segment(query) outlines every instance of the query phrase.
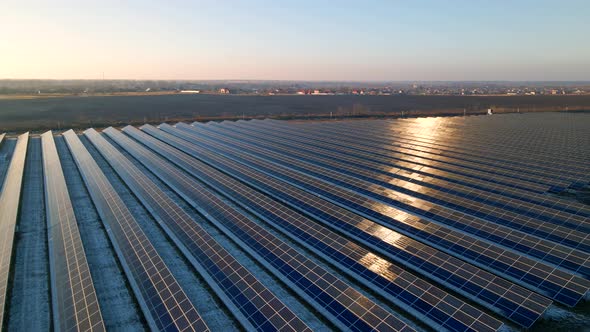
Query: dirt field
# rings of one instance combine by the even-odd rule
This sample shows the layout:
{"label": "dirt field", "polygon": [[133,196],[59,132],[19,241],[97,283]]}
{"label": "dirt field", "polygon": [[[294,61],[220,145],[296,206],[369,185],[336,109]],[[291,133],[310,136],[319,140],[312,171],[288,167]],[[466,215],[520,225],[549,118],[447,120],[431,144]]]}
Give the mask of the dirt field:
{"label": "dirt field", "polygon": [[157,123],[164,121],[230,119],[258,117],[291,118],[313,118],[330,117],[330,113],[335,117],[400,116],[410,116],[434,114],[463,114],[464,110],[468,114],[481,114],[491,107],[498,113],[505,112],[563,111],[590,110],[590,95],[574,96],[419,96],[272,96],[196,95],[156,95],[152,96],[109,96],[0,99],[0,132],[18,132],[29,130],[37,131],[51,129],[100,127],[124,124]]}

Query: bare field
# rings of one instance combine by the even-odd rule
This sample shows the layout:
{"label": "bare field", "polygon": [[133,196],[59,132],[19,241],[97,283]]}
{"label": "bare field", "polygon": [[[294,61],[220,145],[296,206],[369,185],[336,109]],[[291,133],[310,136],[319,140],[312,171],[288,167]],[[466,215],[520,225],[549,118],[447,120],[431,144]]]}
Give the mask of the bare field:
{"label": "bare field", "polygon": [[285,119],[325,118],[330,116],[344,118],[386,116],[401,116],[469,114],[480,114],[492,107],[497,113],[508,112],[566,111],[590,110],[590,95],[573,96],[569,95],[545,96],[411,96],[405,95],[385,96],[271,96],[203,95],[165,95],[94,96],[84,97],[79,96],[40,98],[0,99],[0,131],[17,132],[28,130],[38,131],[52,129],[99,127],[124,124],[158,123],[164,121],[233,119],[240,118],[269,117]]}

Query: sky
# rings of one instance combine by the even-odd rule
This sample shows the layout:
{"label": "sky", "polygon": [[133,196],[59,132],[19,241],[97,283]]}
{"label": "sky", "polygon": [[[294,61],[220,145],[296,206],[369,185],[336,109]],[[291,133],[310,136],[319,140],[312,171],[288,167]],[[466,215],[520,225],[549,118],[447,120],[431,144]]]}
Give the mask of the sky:
{"label": "sky", "polygon": [[129,1],[0,0],[0,78],[103,79],[152,79],[340,80],[359,81],[452,80],[590,80],[590,0],[511,0],[412,0],[264,1],[260,0],[190,1]]}

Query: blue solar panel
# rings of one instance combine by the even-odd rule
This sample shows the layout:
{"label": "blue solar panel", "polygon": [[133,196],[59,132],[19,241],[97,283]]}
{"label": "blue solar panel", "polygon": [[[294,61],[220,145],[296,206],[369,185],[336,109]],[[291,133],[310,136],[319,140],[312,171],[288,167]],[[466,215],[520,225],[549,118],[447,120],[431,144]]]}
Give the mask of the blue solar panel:
{"label": "blue solar panel", "polygon": [[51,274],[51,284],[54,330],[59,331],[90,330],[103,332],[105,328],[82,242],[57,151],[51,130],[41,135],[46,209],[48,231],[49,253],[49,259]]}
{"label": "blue solar panel", "polygon": [[30,134],[26,133],[19,136],[14,151],[0,195],[0,293],[0,328],[4,321],[4,316],[6,305],[6,301],[8,282],[11,262],[13,247],[14,236],[19,206],[21,189],[27,150],[29,135]]}

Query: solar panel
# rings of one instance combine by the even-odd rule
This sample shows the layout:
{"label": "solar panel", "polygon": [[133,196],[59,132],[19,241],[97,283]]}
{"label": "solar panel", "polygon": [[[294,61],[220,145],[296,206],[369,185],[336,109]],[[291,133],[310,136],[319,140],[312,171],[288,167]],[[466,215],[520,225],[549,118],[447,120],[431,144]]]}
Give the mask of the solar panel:
{"label": "solar panel", "polygon": [[3,324],[6,305],[6,298],[13,246],[14,236],[19,206],[27,148],[28,144],[29,134],[26,133],[19,136],[14,151],[0,195],[0,327]]}
{"label": "solar panel", "polygon": [[[193,265],[241,323],[245,330],[265,330],[271,327],[278,330],[311,331],[292,311],[258,280],[197,223],[201,222],[194,220],[142,172],[93,129],[88,129],[84,133],[115,170],[127,185],[156,219]],[[105,132],[117,137],[122,136],[119,132],[112,128],[107,128]]]}
{"label": "solar panel", "polygon": [[207,331],[208,328],[170,271],[115,190],[73,130],[69,130],[63,134],[66,142],[79,169],[94,204],[104,224],[113,245],[150,328],[156,330],[186,330]]}
{"label": "solar panel", "polygon": [[54,329],[58,331],[83,331],[87,330],[104,331],[105,328],[100,309],[79,231],[55,144],[52,132],[49,131],[41,135],[47,223],[48,230],[49,258],[51,277],[52,308]]}
{"label": "solar panel", "polygon": [[[444,254],[363,218],[359,218],[343,209],[249,168],[241,167],[236,162],[207,151],[208,144],[198,144],[196,140],[190,140],[189,135],[174,130],[168,126],[160,126],[191,141],[194,145],[147,126],[141,127],[147,132],[165,142],[174,146],[191,155],[200,159],[230,175],[239,179],[290,206],[308,214],[363,243],[381,252],[406,267],[410,267],[465,295],[526,327],[531,326],[547,307],[551,301]],[[308,244],[329,253],[331,259],[351,270],[385,287],[374,290],[384,295],[392,290],[385,281],[376,281],[381,277],[394,282],[390,275],[401,275],[399,270],[391,274],[379,275],[379,272],[396,269],[394,265],[310,220],[306,217],[284,206],[222,174],[211,170],[189,158],[183,158],[177,151],[178,159],[174,161],[189,173],[221,191],[230,192],[229,196],[260,217],[278,225]],[[377,272],[378,276],[372,276],[370,272],[363,269],[359,264],[372,271]],[[433,287],[429,294],[435,294],[441,291]],[[436,258],[442,266],[428,262]],[[354,223],[362,224],[362,228],[353,226]]]}
{"label": "solar panel", "polygon": [[[550,297],[559,302],[572,306],[582,299],[590,287],[588,281],[524,256],[513,253],[491,243],[476,239],[468,235],[411,215],[404,211],[362,195],[353,190],[344,189],[350,184],[343,183],[338,186],[308,176],[309,171],[305,172],[299,171],[289,166],[290,170],[277,165],[269,159],[260,160],[245,152],[252,150],[236,141],[232,141],[235,147],[240,146],[240,149],[226,145],[222,148],[216,149],[218,153],[231,154],[235,160],[274,176],[329,200],[343,207],[360,214],[386,226],[392,227],[404,234],[419,240],[452,254],[457,257],[489,270]],[[220,135],[211,135],[216,141],[208,141],[211,146],[218,145],[226,139]],[[325,177],[330,179],[334,172],[325,172]]]}
{"label": "solar panel", "polygon": [[[380,330],[412,330],[408,325],[380,307],[350,286],[315,263],[230,206],[193,179],[145,148],[127,138],[114,134],[110,129],[105,133],[146,166],[202,214],[208,216],[212,222],[221,225],[220,229],[242,245],[241,246],[279,278],[286,283],[316,309],[341,329],[365,330],[369,329]],[[123,130],[132,136],[139,134],[135,128],[128,126]]]}

